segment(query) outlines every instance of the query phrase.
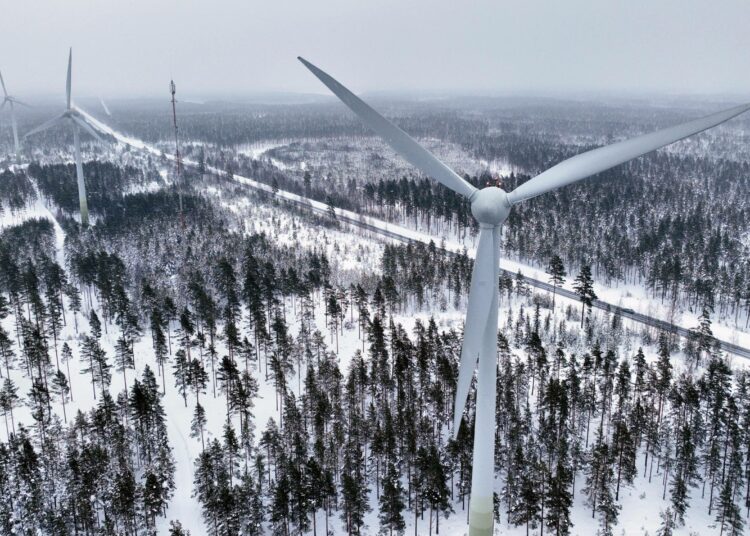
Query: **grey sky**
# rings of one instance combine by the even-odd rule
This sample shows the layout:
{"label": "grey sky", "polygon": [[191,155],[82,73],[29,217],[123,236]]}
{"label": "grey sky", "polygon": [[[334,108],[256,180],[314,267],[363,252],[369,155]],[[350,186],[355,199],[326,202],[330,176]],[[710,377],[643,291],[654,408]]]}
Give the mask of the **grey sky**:
{"label": "grey sky", "polygon": [[750,96],[750,3],[746,0],[392,0],[365,1],[349,0],[4,0],[0,28],[0,69],[16,95],[63,92],[67,46],[74,46],[74,88],[79,95],[150,96],[166,93],[170,72],[184,95],[234,94],[280,90],[325,93],[323,86],[294,59],[301,54],[359,92],[387,90],[434,90],[522,92],[617,91],[732,94]]}

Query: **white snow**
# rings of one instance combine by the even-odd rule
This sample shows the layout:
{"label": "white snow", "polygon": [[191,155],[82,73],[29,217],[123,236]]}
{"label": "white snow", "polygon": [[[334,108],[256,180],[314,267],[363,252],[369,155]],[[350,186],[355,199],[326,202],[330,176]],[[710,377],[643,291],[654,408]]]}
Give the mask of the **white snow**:
{"label": "white snow", "polygon": [[[200,440],[189,436],[194,400],[189,394],[187,409],[175,388],[171,368],[166,369],[167,392],[163,402],[168,418],[168,431],[177,466],[176,477],[177,488],[166,517],[159,520],[159,534],[166,534],[170,519],[179,519],[194,536],[205,534],[199,503],[192,496],[193,463],[201,449]],[[347,260],[340,262],[339,270],[361,270],[379,256],[382,241],[373,241],[346,230],[321,230],[302,225],[292,229],[293,219],[281,211],[274,215],[271,209],[253,205],[253,217],[246,218],[246,232],[256,232],[281,224],[287,230],[279,236],[282,243],[322,244],[347,248]],[[634,535],[654,534],[659,521],[659,511],[668,505],[662,498],[661,476],[655,476],[651,483],[640,474],[633,488],[626,489],[621,497],[623,507],[615,534]],[[602,299],[657,316],[664,313],[647,295],[644,288],[625,286],[610,288],[597,284],[596,291]],[[40,199],[23,211],[3,213],[0,217],[0,230],[38,216],[54,221],[58,260],[62,262],[64,233],[44,201]],[[691,490],[692,504],[686,518],[686,526],[674,532],[682,535],[715,533],[714,521],[706,515],[707,501],[700,498],[700,490]],[[70,417],[77,409],[88,410],[96,403],[87,377],[80,374],[76,343],[71,345],[77,358],[71,362],[73,396],[75,401],[68,404],[67,413]],[[270,417],[278,419],[272,383],[265,381],[263,371],[252,367],[252,374],[260,381],[260,398],[256,400],[256,430],[262,429]],[[336,214],[358,219],[378,228],[401,236],[426,242],[433,240],[439,244],[442,238],[366,216],[336,209]],[[573,514],[573,535],[588,536],[596,533],[599,526],[577,492]],[[210,389],[200,399],[210,417],[207,438],[220,436],[224,410],[223,396],[213,397]],[[145,336],[136,344],[136,371],[128,371],[128,385],[149,364],[156,372],[150,338]],[[465,513],[458,502],[450,519],[440,521],[441,534],[460,535],[466,532]],[[339,342],[342,371],[356,349],[361,348],[356,328],[345,331]],[[161,151],[137,139],[120,134],[92,117],[87,117],[100,128],[112,134],[118,141],[159,156]],[[546,280],[543,271],[508,259],[502,259],[503,268]],[[463,315],[460,309],[434,314],[441,327],[460,327]],[[740,333],[731,327],[714,324],[716,335],[749,344],[748,333]],[[319,212],[326,213],[329,206],[279,190],[280,198],[307,204]],[[445,245],[449,250],[460,251],[466,247],[472,252],[473,237],[460,241],[453,236],[446,236]],[[525,535],[526,527],[509,527],[503,513],[503,519],[496,527],[494,534]],[[113,356],[117,327],[109,325],[103,337],[103,345],[109,356]],[[401,315],[395,319],[410,330],[416,318],[428,319],[428,312]],[[249,178],[235,175],[235,180],[261,191],[271,192],[271,187]],[[67,324],[59,342],[76,340],[72,318],[68,312]],[[375,534],[378,528],[377,511],[367,515],[367,534]],[[248,215],[249,205],[240,201],[228,203],[227,207],[241,215]],[[124,386],[121,374],[113,373],[112,392],[119,392]],[[698,322],[693,315],[683,315],[680,322],[690,328]],[[336,535],[345,534],[337,516],[331,519]],[[29,422],[28,410],[22,408],[17,411],[16,420]],[[323,307],[318,307],[317,323],[323,334],[328,332],[321,317]],[[88,331],[86,319],[78,316],[79,334]],[[413,518],[407,511],[407,534],[414,534]],[[419,522],[419,534],[427,534],[427,518]],[[361,251],[361,262],[351,261],[351,251]],[[558,312],[568,304],[564,298],[558,297]],[[288,306],[289,326],[294,326],[292,308]],[[28,391],[28,383],[19,382],[21,394]],[[54,409],[62,415],[61,404],[56,400]],[[323,525],[323,515],[318,513],[318,529]],[[576,487],[580,491],[583,477],[579,474]],[[257,157],[267,150],[257,147]],[[509,304],[501,302],[501,314]],[[296,392],[297,380],[290,382]]]}

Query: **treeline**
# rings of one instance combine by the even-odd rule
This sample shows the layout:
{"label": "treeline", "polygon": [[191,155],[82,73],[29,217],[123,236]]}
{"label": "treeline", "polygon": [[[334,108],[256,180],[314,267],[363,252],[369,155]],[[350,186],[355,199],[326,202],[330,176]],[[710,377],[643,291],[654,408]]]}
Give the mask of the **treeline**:
{"label": "treeline", "polygon": [[[181,136],[187,141],[207,143],[221,147],[230,147],[269,140],[305,137],[326,137],[339,135],[342,131],[348,134],[366,135],[365,128],[338,106],[327,104],[272,104],[234,103],[215,101],[202,104],[182,103],[178,106]],[[147,103],[119,107],[107,121],[117,128],[150,142],[158,142],[173,137],[171,125],[171,109],[162,105],[154,106]]]}
{"label": "treeline", "polygon": [[[743,239],[749,216],[741,200],[750,195],[750,165],[747,151],[737,140],[737,130],[704,132],[699,138],[602,173],[598,178],[543,196],[517,206],[505,227],[503,249],[521,260],[543,266],[553,254],[559,254],[571,268],[590,262],[596,275],[610,285],[622,282],[646,285],[657,298],[683,308],[712,308],[722,319],[750,322],[750,282],[747,277],[749,249]],[[668,107],[655,114],[628,106],[583,106],[572,103],[523,103],[520,108],[507,107],[501,102],[470,99],[448,109],[396,106],[398,123],[414,136],[437,137],[460,146],[477,160],[504,162],[525,172],[501,178],[505,189],[511,190],[535,174],[569,157],[602,144],[685,120],[701,112]],[[407,171],[403,177],[390,176],[394,168],[370,163],[367,168],[333,169],[326,165],[311,169],[278,169],[269,163],[210,149],[204,157],[221,169],[247,174],[265,183],[339,207],[425,227],[429,230],[448,230],[461,234],[476,226],[466,203],[446,189]],[[359,150],[368,153],[368,139],[343,129],[330,137],[365,142]],[[304,143],[291,134],[274,139],[295,139],[295,152],[304,161]],[[494,180],[488,173],[468,180],[481,187]],[[470,113],[475,105],[484,111],[481,121]],[[322,118],[335,127],[335,118]]]}
{"label": "treeline", "polygon": [[[122,198],[127,189],[132,186],[143,182],[143,173],[134,167],[128,166],[124,167],[105,161],[92,160],[83,164],[83,168],[89,205],[93,213],[101,213],[105,207]],[[33,161],[28,168],[29,175],[34,178],[42,194],[67,213],[75,213],[79,208],[78,191],[75,164],[48,164],[40,165]]]}
{"label": "treeline", "polygon": [[[566,188],[515,207],[505,227],[504,246],[524,260],[540,263],[556,252],[560,254],[568,265],[577,266],[589,259],[598,275],[608,282],[622,281],[648,285],[655,297],[676,302],[699,310],[704,307],[713,309],[722,316],[736,318],[741,311],[750,312],[750,282],[747,278],[748,246],[741,241],[748,219],[747,209],[733,200],[750,194],[750,164],[724,160],[658,153],[606,172],[588,184]],[[593,249],[589,244],[601,244]]]}
{"label": "treeline", "polygon": [[[166,431],[165,418],[155,377],[147,365],[141,380],[135,380],[128,397],[124,391],[115,399],[105,390],[96,407],[86,413],[78,412],[68,425],[64,425],[56,414],[49,413],[42,386],[36,384],[27,397],[34,421],[32,426],[14,425],[7,442],[0,443],[0,526],[4,534],[156,534],[156,517],[164,514],[174,491],[174,465]],[[0,398],[6,420],[12,419],[12,408],[22,401],[11,380],[6,378]],[[64,398],[69,394],[63,389],[57,393]]]}
{"label": "treeline", "polygon": [[[17,333],[2,332],[3,370],[8,386],[1,397],[11,443],[24,434],[16,430],[13,412],[21,403],[34,408],[39,419],[30,430],[59,438],[72,434],[71,427],[78,426],[78,436],[87,438],[85,421],[66,413],[66,405],[75,395],[70,375],[71,361],[80,356],[80,368],[102,410],[132,436],[137,404],[144,383],[149,385],[148,399],[157,404],[162,392],[176,387],[187,403],[195,396],[194,434],[203,436],[206,414],[201,417],[200,396],[207,392],[212,396],[226,396],[228,417],[241,419],[236,432],[230,423],[224,439],[242,446],[253,444],[254,426],[251,410],[257,386],[247,367],[262,360],[265,377],[276,384],[280,404],[285,404],[286,380],[293,373],[287,355],[274,354],[277,343],[288,348],[291,328],[284,320],[297,311],[307,319],[308,335],[318,352],[326,352],[325,336],[311,325],[317,310],[325,310],[331,345],[344,330],[358,306],[364,323],[367,291],[358,284],[345,288],[336,284],[326,256],[316,252],[275,246],[265,234],[242,238],[227,230],[225,221],[196,197],[197,209],[186,213],[189,230],[183,232],[170,195],[140,194],[124,207],[129,225],[123,227],[109,217],[84,233],[71,231],[66,242],[66,271],[54,259],[54,230],[49,220],[32,221],[4,233],[0,249],[0,288],[9,305],[4,314],[13,318]],[[367,279],[366,288],[374,286],[380,310],[394,310],[429,298],[452,277],[465,287],[472,262],[465,256],[445,258],[433,245],[389,250],[382,262],[394,266],[390,278]],[[99,488],[88,511],[95,517],[82,518],[80,499],[67,512],[82,531],[113,527],[126,533],[153,525],[155,512],[147,491],[154,481],[131,466],[137,485],[129,518],[110,508],[108,490]],[[154,357],[148,377],[132,383],[136,341],[149,336]],[[61,464],[46,454],[47,446],[39,435],[30,432],[24,448],[33,448],[38,471],[45,474]],[[110,482],[125,486],[123,462],[108,451],[110,464],[80,493],[89,493],[96,482]],[[114,402],[109,393],[114,374],[122,375],[125,390]],[[63,343],[59,336],[66,325],[77,330],[82,329],[77,343]],[[24,400],[15,387],[20,376],[35,387]],[[9,496],[19,493],[17,472],[8,468]],[[112,354],[101,343],[102,332],[109,330],[117,342]],[[411,282],[421,279],[409,262],[419,259],[425,286],[418,290]],[[46,509],[60,495],[43,495],[35,505]],[[230,482],[240,482],[244,476],[230,464]],[[72,422],[66,427],[50,406],[61,403],[63,420]],[[166,368],[172,368],[176,386],[166,384]],[[8,518],[15,528],[23,526],[11,512]],[[162,511],[169,497],[166,487],[161,500]],[[27,504],[15,502],[18,511],[28,511]],[[206,451],[216,450],[215,444],[206,442]],[[146,452],[130,444],[129,452]],[[103,420],[92,412],[88,421]],[[171,274],[179,281],[167,286]],[[157,419],[156,429],[163,429],[163,421]],[[297,369],[305,356],[297,355]],[[59,452],[65,453],[68,445],[60,445]],[[159,405],[154,414],[164,416]],[[187,262],[169,258],[176,255]]]}
{"label": "treeline", "polygon": [[[610,170],[589,185],[570,187],[517,206],[506,223],[502,249],[523,261],[542,266],[555,254],[560,255],[568,266],[578,267],[591,262],[596,275],[609,284],[623,282],[647,285],[656,298],[699,310],[709,308],[723,317],[735,319],[744,313],[746,322],[750,319],[750,283],[747,245],[741,241],[749,218],[743,205],[725,202],[722,198],[699,195],[695,185],[679,181],[679,176],[694,173],[696,166],[676,157],[656,155],[649,161],[631,163],[623,169]],[[381,180],[363,187],[364,207],[369,213],[430,228],[447,229],[460,233],[473,226],[468,206],[442,187],[426,180],[405,178],[397,180]],[[750,169],[744,164],[711,161],[718,169],[718,180],[705,179],[709,190],[745,192],[737,195],[750,195],[750,184],[742,177],[750,177]],[[503,181],[509,191],[529,177],[512,175]],[[654,165],[653,159],[659,162],[659,180],[649,180],[646,170]],[[675,202],[684,207],[678,215],[669,209]],[[591,199],[611,199],[618,203],[590,203]],[[490,176],[470,181],[479,184],[486,183]],[[589,245],[602,243],[602,247],[593,248]]]}
{"label": "treeline", "polygon": [[465,251],[455,255],[446,255],[444,251],[436,246],[433,241],[428,244],[412,243],[404,245],[385,245],[381,261],[382,292],[390,311],[402,311],[416,308],[421,309],[427,302],[444,311],[450,306],[458,307],[469,286],[473,262]]}
{"label": "treeline", "polygon": [[36,192],[32,183],[23,171],[14,172],[9,169],[5,169],[0,175],[0,213],[5,210],[14,211],[20,210],[31,202],[36,199]]}
{"label": "treeline", "polygon": [[[88,320],[89,332],[79,340],[80,371],[90,377],[94,398],[100,397],[97,406],[89,412],[70,415],[65,406],[73,400],[73,379],[70,375],[73,348],[60,336],[70,321],[78,332],[78,318],[82,305],[79,278],[72,278],[55,260],[54,228],[48,220],[31,220],[0,235],[0,321],[12,315],[15,334],[0,326],[0,357],[2,361],[0,400],[8,442],[0,445],[0,523],[7,534],[135,533],[154,530],[156,515],[163,515],[174,488],[174,464],[167,436],[164,413],[153,373],[147,366],[140,378],[115,398],[109,393],[113,369],[123,374],[134,365],[134,343],[139,327],[126,296],[123,275],[114,256],[100,255],[99,291],[121,333],[114,356],[109,356],[102,344],[102,324],[92,308]],[[13,410],[25,405],[32,422],[18,423]],[[62,417],[51,409],[53,404],[62,406]],[[20,392],[19,385],[29,386],[28,393]],[[75,276],[87,273],[76,269]]]}
{"label": "treeline", "polygon": [[[390,320],[380,288],[371,295],[360,291],[355,303],[365,351],[356,351],[346,371],[340,369],[337,355],[309,328],[303,312],[298,337],[278,329],[259,356],[276,388],[279,417],[268,422],[255,443],[242,441],[226,426],[223,439],[209,443],[196,463],[195,487],[210,534],[262,534],[264,520],[272,534],[327,531],[336,516],[348,534],[363,534],[368,513],[376,509],[380,531],[403,533],[407,519],[425,531],[438,533],[441,517],[468,506],[471,470],[473,403],[471,399],[457,441],[449,439],[461,336],[453,331],[440,331],[434,321],[416,323],[412,334]],[[565,318],[558,324],[538,307],[509,314],[499,333],[496,473],[501,484],[496,497],[497,521],[570,535],[572,506],[577,493],[599,521],[602,534],[615,534],[622,490],[635,485],[636,479],[659,479],[668,506],[663,512],[663,535],[681,524],[698,495],[723,533],[740,535],[750,505],[747,469],[750,459],[748,375],[744,372],[734,374],[706,337],[697,337],[691,354],[698,363],[674,374],[669,342],[665,336],[659,340],[656,360],[650,363],[643,351],[621,352],[626,333],[616,316],[608,323],[591,322],[583,333]],[[227,418],[243,410],[232,406],[232,386],[228,390]],[[201,415],[197,405],[193,429],[200,432]],[[302,376],[301,386],[289,381]],[[234,387],[242,393],[241,380]]]}
{"label": "treeline", "polygon": [[54,224],[47,218],[31,218],[18,225],[7,227],[0,232],[0,248],[7,262],[15,263],[28,257],[39,259],[46,257],[55,247]]}
{"label": "treeline", "polygon": [[[161,396],[171,390],[190,408],[192,436],[202,452],[195,463],[194,486],[210,534],[227,535],[324,531],[337,519],[349,534],[363,534],[368,512],[376,513],[383,532],[402,533],[407,519],[421,530],[438,532],[446,514],[465,515],[470,488],[474,401],[471,397],[457,441],[449,440],[461,337],[454,329],[440,329],[434,320],[418,322],[408,331],[394,320],[393,314],[464,297],[472,264],[466,255],[446,256],[437,246],[386,246],[380,273],[344,284],[336,278],[335,266],[321,250],[275,245],[271,235],[238,235],[224,214],[206,208],[185,213],[185,228],[172,211],[149,211],[147,207],[175,206],[166,198],[143,194],[138,206],[126,229],[103,225],[67,235],[64,270],[55,259],[52,226],[30,223],[39,237],[20,249],[0,241],[0,311],[11,331],[0,330],[3,383],[0,406],[11,430],[0,469],[5,517],[13,530],[47,530],[47,516],[24,517],[26,512],[66,512],[57,534],[150,531],[170,498],[171,453],[166,440]],[[660,479],[665,501],[664,530],[681,523],[700,494],[722,533],[740,534],[749,503],[750,405],[745,372],[733,373],[714,346],[706,317],[686,349],[691,361],[679,375],[672,370],[670,341],[661,338],[657,352],[636,350],[619,317],[580,319],[572,307],[556,318],[542,300],[531,300],[522,276],[498,282],[510,303],[498,333],[497,495],[496,514],[500,522],[569,535],[573,500],[582,495],[605,534],[613,534],[620,512],[620,492],[639,478]],[[98,405],[86,415],[67,416],[64,404],[73,396],[68,365],[76,353]],[[254,406],[263,380],[270,383],[279,416],[256,429]],[[341,335],[356,330],[363,345],[342,369],[337,348]],[[77,331],[80,316],[88,317],[73,348],[59,341],[60,328],[71,322]],[[132,380],[137,340],[152,347],[140,357],[150,365],[136,382]],[[22,428],[12,413],[23,401],[34,422]],[[223,415],[207,414],[205,396],[222,400]],[[116,399],[109,392],[114,374],[121,375],[125,389]],[[87,470],[69,474],[69,451],[84,453],[72,457]],[[100,342],[106,330],[117,343],[111,352]],[[24,401],[14,386],[24,381],[32,387]],[[209,438],[206,431],[221,419],[222,435]],[[50,406],[59,400],[67,427]],[[136,502],[121,503],[118,485]]]}

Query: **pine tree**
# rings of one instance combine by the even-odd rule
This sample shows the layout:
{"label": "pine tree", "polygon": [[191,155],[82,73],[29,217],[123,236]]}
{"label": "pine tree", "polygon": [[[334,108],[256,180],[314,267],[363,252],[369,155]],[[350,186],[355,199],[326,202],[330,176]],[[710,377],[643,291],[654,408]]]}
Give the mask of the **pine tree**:
{"label": "pine tree", "polygon": [[62,403],[63,414],[65,422],[67,423],[66,406],[66,402],[70,390],[66,376],[59,368],[56,373],[52,377],[51,383],[52,391],[55,395],[59,396]]}
{"label": "pine tree", "polygon": [[569,458],[566,438],[561,436],[557,450],[557,460],[555,466],[555,470],[550,479],[549,486],[546,491],[546,503],[548,510],[546,521],[548,528],[554,531],[556,536],[568,536],[573,525],[570,518],[570,512],[573,501],[570,486],[572,482],[572,472],[569,466]]}
{"label": "pine tree", "polygon": [[552,307],[554,310],[555,304],[556,289],[564,284],[566,273],[562,260],[559,256],[555,254],[550,259],[546,272],[549,276],[549,281],[553,286],[553,296]]}
{"label": "pine tree", "polygon": [[656,536],[672,536],[676,527],[674,521],[674,514],[670,508],[668,508],[660,512],[661,523],[659,527],[656,532]]}
{"label": "pine tree", "polygon": [[450,503],[450,490],[447,485],[446,470],[442,461],[436,445],[432,444],[425,452],[426,454],[422,469],[422,473],[424,481],[423,494],[430,506],[430,527],[433,512],[435,513],[436,521],[436,533],[439,533],[439,521],[440,513],[447,515],[452,509]]}
{"label": "pine tree", "polygon": [[593,288],[593,280],[590,265],[584,264],[574,282],[574,288],[582,304],[581,323],[581,328],[583,326],[585,315],[585,309],[588,308],[590,312],[594,301],[598,298]]}
{"label": "pine tree", "polygon": [[195,358],[190,363],[190,368],[188,376],[190,386],[194,391],[196,398],[196,403],[199,403],[200,394],[205,392],[208,380],[208,375],[201,361]]}
{"label": "pine tree", "polygon": [[383,481],[383,491],[380,497],[380,511],[379,516],[381,531],[388,531],[389,536],[392,536],[394,532],[399,535],[403,534],[405,527],[405,521],[403,516],[403,512],[405,508],[404,497],[404,491],[400,481],[399,474],[394,463],[389,461]]}
{"label": "pine tree", "polygon": [[10,377],[10,368],[14,365],[15,357],[15,353],[12,348],[12,342],[9,335],[0,324],[0,358],[2,359],[6,374],[6,377]]}
{"label": "pine tree", "polygon": [[64,289],[69,301],[69,305],[73,312],[74,320],[74,325],[76,334],[78,333],[77,314],[80,313],[82,304],[80,293],[77,286],[71,283],[65,286]]}
{"label": "pine tree", "polygon": [[191,437],[195,438],[200,437],[202,446],[202,450],[205,450],[204,432],[207,422],[207,420],[204,408],[197,402],[196,405],[191,423]]}
{"label": "pine tree", "polygon": [[89,324],[91,336],[95,338],[97,341],[101,339],[102,331],[102,327],[101,322],[99,318],[94,309],[91,309],[89,316]]}
{"label": "pine tree", "polygon": [[135,368],[135,358],[131,341],[127,340],[124,336],[119,337],[115,346],[115,366],[117,371],[122,373],[124,386],[125,396],[128,397],[127,377],[126,370]]}
{"label": "pine tree", "polygon": [[684,423],[679,430],[675,448],[675,465],[671,487],[671,493],[672,511],[676,519],[680,524],[684,524],[684,517],[689,505],[689,488],[694,486],[698,476],[697,469],[697,459],[695,453],[695,440],[691,427],[688,423]]}
{"label": "pine tree", "polygon": [[703,358],[710,356],[716,344],[711,328],[711,323],[710,314],[707,308],[703,308],[702,313],[699,319],[699,327],[693,332],[693,336],[697,339],[697,364],[699,364]]}
{"label": "pine tree", "polygon": [[169,356],[167,340],[164,330],[164,319],[159,309],[154,308],[151,314],[150,322],[151,328],[153,348],[158,369],[162,378],[162,392],[165,393],[166,389],[164,368]]}
{"label": "pine tree", "polygon": [[115,516],[124,521],[125,529],[135,532],[137,525],[137,519],[140,508],[136,505],[139,498],[140,490],[134,475],[127,463],[123,463],[117,472],[113,479],[113,486],[114,490],[112,500],[112,509]]}
{"label": "pine tree", "polygon": [[169,530],[169,536],[190,536],[190,531],[183,528],[182,524],[176,520],[171,520]]}
{"label": "pine tree", "polygon": [[18,389],[12,380],[8,377],[4,379],[2,388],[0,391],[0,409],[2,409],[5,421],[6,429],[6,436],[11,436],[8,432],[8,417],[10,417],[12,431],[15,435],[15,423],[13,413],[14,408],[18,407],[20,403],[20,398],[18,394]]}
{"label": "pine tree", "polygon": [[341,477],[341,489],[342,503],[341,516],[350,534],[360,534],[361,530],[364,525],[364,516],[370,510],[368,498],[368,489],[362,466],[362,453],[360,447],[352,440],[345,450],[343,467]]}
{"label": "pine tree", "polygon": [[80,355],[84,365],[81,369],[81,374],[90,374],[93,393],[96,399],[96,389],[97,383],[102,392],[107,389],[111,381],[110,365],[108,363],[106,354],[99,341],[101,334],[100,330],[96,327],[91,327],[92,335],[85,336],[81,347]]}
{"label": "pine tree", "polygon": [[288,527],[290,515],[289,481],[286,475],[282,473],[273,490],[270,508],[270,514],[269,518],[274,526],[274,533],[289,535],[289,529]]}
{"label": "pine tree", "polygon": [[65,283],[65,273],[58,264],[53,261],[47,261],[44,267],[45,293],[47,302],[46,313],[46,326],[52,335],[54,351],[58,370],[59,368],[58,345],[58,337],[62,327],[64,310],[61,296],[62,294],[62,288]]}
{"label": "pine tree", "polygon": [[535,529],[540,520],[541,512],[541,500],[540,491],[535,473],[538,465],[538,461],[535,457],[533,451],[529,452],[528,460],[520,450],[517,450],[517,462],[521,462],[517,467],[519,475],[517,477],[519,481],[518,497],[513,501],[510,512],[510,520],[515,526],[525,525],[527,536],[531,529]]}
{"label": "pine tree", "polygon": [[615,500],[612,488],[615,480],[612,466],[609,461],[610,447],[605,441],[600,428],[596,443],[593,447],[590,471],[587,480],[586,490],[592,510],[592,517],[594,517],[598,509],[599,514],[601,533],[607,536],[612,536],[613,527],[617,522],[620,507]]}
{"label": "pine tree", "polygon": [[147,525],[151,527],[155,526],[156,515],[160,514],[164,506],[161,487],[158,478],[154,473],[148,472],[146,475],[143,490],[143,507],[146,514]]}
{"label": "pine tree", "polygon": [[15,495],[14,508],[17,513],[15,521],[15,531],[25,534],[33,534],[37,532],[38,522],[43,516],[43,491],[41,487],[42,480],[40,459],[32,444],[32,440],[24,426],[19,426],[17,434],[11,440],[9,444],[17,488]]}
{"label": "pine tree", "polygon": [[187,358],[185,351],[181,347],[175,354],[173,369],[174,370],[173,374],[175,378],[175,387],[177,387],[179,393],[183,398],[185,407],[187,407],[187,394],[190,386],[193,382],[190,376],[191,370],[190,363]]}
{"label": "pine tree", "polygon": [[[62,347],[61,352],[61,361],[65,364],[67,373],[67,377],[70,378],[70,362],[73,358],[72,350],[69,345],[65,342]],[[71,402],[73,399],[72,386],[68,386],[70,387],[70,394]]]}
{"label": "pine tree", "polygon": [[734,498],[736,493],[732,479],[727,479],[722,487],[719,497],[719,506],[717,509],[716,521],[720,527],[720,536],[726,534],[730,536],[738,536],[743,533],[744,521],[741,511]]}
{"label": "pine tree", "polygon": [[709,515],[713,510],[715,492],[721,483],[722,475],[724,440],[731,421],[728,417],[731,385],[731,370],[725,362],[718,358],[712,358],[703,379],[703,385],[707,414],[705,419],[708,424],[704,444],[703,461],[706,469],[707,477],[704,481],[709,484]]}

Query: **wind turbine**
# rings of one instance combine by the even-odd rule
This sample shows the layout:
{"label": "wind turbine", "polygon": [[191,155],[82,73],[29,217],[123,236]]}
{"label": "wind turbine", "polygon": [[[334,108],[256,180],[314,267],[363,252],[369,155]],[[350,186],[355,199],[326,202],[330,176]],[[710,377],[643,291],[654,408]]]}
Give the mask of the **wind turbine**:
{"label": "wind turbine", "polygon": [[65,111],[60,115],[38,126],[27,133],[24,138],[48,129],[60,123],[65,123],[70,125],[73,132],[75,155],[75,160],[81,220],[82,226],[87,226],[89,222],[89,216],[86,191],[82,163],[80,147],[79,128],[83,129],[100,142],[105,142],[87,121],[85,117],[75,106],[72,102],[71,92],[72,58],[72,47],[69,53],[66,87],[67,103]]}
{"label": "wind turbine", "polygon": [[24,106],[29,106],[8,94],[3,78],[0,72],[0,85],[2,86],[3,94],[3,100],[1,105],[0,103],[0,111],[8,104],[10,112],[12,130],[14,142],[14,146],[16,158],[18,158],[19,152],[19,143],[14,106],[17,104]]}
{"label": "wind turbine", "polygon": [[453,435],[457,434],[474,374],[478,362],[475,428],[469,522],[469,536],[490,536],[493,531],[493,495],[494,473],[496,371],[497,350],[499,257],[501,228],[515,204],[578,181],[682,139],[720,124],[750,109],[750,104],[742,105],[682,124],[585,152],[559,163],[509,192],[494,186],[476,189],[406,134],[326,73],[302,58],[297,57],[307,68],[390,146],[410,163],[445,186],[468,199],[474,217],[479,223],[480,231],[470,287],[454,409]]}

